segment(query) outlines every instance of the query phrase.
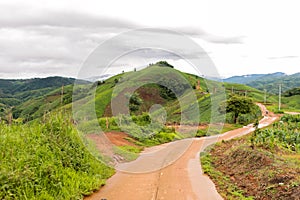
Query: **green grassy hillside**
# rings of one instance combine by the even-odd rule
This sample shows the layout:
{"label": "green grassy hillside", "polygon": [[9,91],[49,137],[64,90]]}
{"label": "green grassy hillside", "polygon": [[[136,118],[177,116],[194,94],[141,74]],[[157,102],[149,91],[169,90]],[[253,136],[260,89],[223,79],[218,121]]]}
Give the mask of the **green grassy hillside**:
{"label": "green grassy hillside", "polygon": [[11,106],[16,105],[21,102],[25,101],[34,97],[38,97],[43,95],[53,90],[54,89],[61,87],[63,85],[69,85],[74,83],[75,79],[71,78],[57,77],[47,77],[49,78],[45,78],[23,79],[17,80],[11,79],[13,80],[7,79],[0,79],[0,102]]}
{"label": "green grassy hillside", "polygon": [[8,125],[0,123],[0,193],[0,199],[51,199],[55,200],[60,199],[80,199],[85,195],[89,194],[94,190],[104,184],[106,179],[114,173],[113,169],[108,167],[94,158],[82,143],[78,133],[67,117],[61,117],[61,115],[49,115],[46,122],[40,121],[33,122],[25,125],[19,124]]}
{"label": "green grassy hillside", "polygon": [[[1,84],[2,98],[0,98],[0,117],[5,118],[5,112],[9,112],[10,107],[14,118],[22,118],[25,122],[43,116],[45,112],[57,109],[62,106],[71,109],[72,97],[75,101],[79,100],[83,102],[80,112],[80,116],[87,116],[90,110],[86,110],[91,104],[95,104],[96,112],[98,118],[112,116],[111,107],[110,105],[113,92],[116,85],[122,85],[122,81],[126,83],[127,88],[133,87],[138,82],[147,82],[147,80],[156,80],[157,77],[168,76],[171,70],[183,78],[186,83],[183,87],[188,87],[192,88],[196,96],[200,112],[200,122],[206,123],[210,121],[211,117],[217,122],[220,115],[217,110],[211,111],[211,102],[212,98],[222,101],[220,91],[225,90],[227,97],[232,93],[242,95],[246,95],[252,98],[257,102],[264,102],[264,92],[246,85],[230,83],[220,83],[202,78],[191,74],[183,73],[167,66],[155,65],[151,65],[151,75],[149,75],[149,68],[140,71],[121,74],[112,77],[104,82],[98,82],[95,84],[90,84],[77,88],[78,94],[72,94],[73,90],[73,86],[69,85],[64,87],[63,101],[61,101],[61,85],[72,83],[75,80],[63,78],[53,77],[45,79],[15,80],[0,80]],[[168,115],[167,123],[179,122],[181,117],[181,113],[188,111],[188,107],[180,107],[178,100],[172,97],[172,93],[168,89],[161,87],[156,84],[146,84],[135,91],[142,100],[142,102],[132,114],[136,115],[140,115],[144,112],[148,112],[152,105],[159,104],[165,108]],[[278,96],[267,93],[267,103],[275,106],[278,101]],[[91,93],[96,86],[95,101],[93,99],[85,98],[88,93]],[[186,94],[180,92],[182,84],[178,84],[179,96],[183,98]],[[165,81],[168,82],[172,81],[172,77],[165,79],[161,78],[161,82]],[[297,109],[293,102],[289,109]],[[9,87],[10,92],[3,95],[3,90],[7,91]],[[282,102],[290,102],[288,98]],[[194,116],[186,116],[190,119]],[[288,108],[289,103],[285,103]],[[295,101],[293,96],[292,101]]]}
{"label": "green grassy hillside", "polygon": [[[131,72],[120,74],[109,79],[104,82],[98,82],[94,98],[87,97],[80,100],[80,108],[75,113],[79,120],[83,120],[90,125],[89,113],[94,112],[90,109],[95,105],[97,118],[112,117],[111,103],[116,99],[121,99],[121,104],[125,103],[129,98],[128,94],[135,94],[135,105],[129,106],[133,109],[130,112],[132,116],[139,116],[148,111],[154,104],[160,104],[167,114],[166,123],[169,124],[180,123],[182,115],[186,119],[185,123],[189,124],[199,122],[204,124],[211,122],[216,123],[222,121],[222,116],[218,110],[220,103],[225,100],[224,92],[227,97],[234,94],[251,97],[256,102],[264,102],[264,92],[245,85],[230,83],[220,83],[215,81],[209,80],[190,74],[184,73],[169,67],[163,68],[154,64],[140,71]],[[241,123],[246,124],[254,120],[253,116],[246,114],[241,117]],[[174,90],[178,95],[177,97],[169,90],[158,84],[172,84]],[[267,103],[276,103],[276,96],[267,94]],[[191,112],[195,107],[197,101],[200,116],[193,115],[195,112]],[[189,101],[190,93],[186,91],[189,89],[195,96],[195,101]],[[232,116],[230,113],[226,115],[227,122],[232,123]],[[212,106],[213,99],[215,106]],[[183,102],[180,106],[180,101]],[[153,81],[157,83],[152,83]]]}

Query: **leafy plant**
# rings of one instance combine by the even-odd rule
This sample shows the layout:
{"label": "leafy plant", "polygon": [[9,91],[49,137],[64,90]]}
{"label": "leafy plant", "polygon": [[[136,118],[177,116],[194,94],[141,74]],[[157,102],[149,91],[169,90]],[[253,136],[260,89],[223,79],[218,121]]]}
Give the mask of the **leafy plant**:
{"label": "leafy plant", "polygon": [[296,152],[300,152],[300,131],[299,133],[300,127],[300,115],[285,115],[281,118],[282,122],[276,122],[274,123],[272,128],[260,130],[261,129],[257,129],[251,137],[250,140],[252,144],[252,146],[257,146],[267,148],[271,150],[275,150],[275,147],[281,148]]}
{"label": "leafy plant", "polygon": [[247,97],[241,96],[233,95],[225,102],[219,107],[219,112],[223,113],[225,112],[229,112],[233,114],[233,119],[234,123],[238,123],[238,119],[241,114],[245,114],[253,112],[255,105],[253,102],[253,100]]}

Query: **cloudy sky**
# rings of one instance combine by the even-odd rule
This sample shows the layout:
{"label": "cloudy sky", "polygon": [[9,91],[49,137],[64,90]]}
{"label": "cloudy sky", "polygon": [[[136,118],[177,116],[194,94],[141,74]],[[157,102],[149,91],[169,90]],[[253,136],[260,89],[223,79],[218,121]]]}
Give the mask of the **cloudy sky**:
{"label": "cloudy sky", "polygon": [[[214,63],[220,75],[224,77],[255,73],[261,73],[284,72],[288,74],[299,72],[300,58],[300,33],[299,24],[300,14],[297,1],[253,1],[218,1],[214,0],[200,1],[147,1],[118,1],[112,0],[108,1],[90,0],[81,1],[73,0],[68,1],[62,0],[45,1],[41,0],[0,0],[0,78],[22,78],[51,76],[55,75],[77,77],[78,72],[84,62],[91,53],[96,48],[103,42],[119,34],[132,30],[142,28],[159,28],[177,31],[190,38],[205,50]],[[147,53],[140,53],[116,63],[111,73],[117,73],[121,70],[132,70],[132,66],[138,67],[148,62],[154,62],[161,59],[165,59],[179,69],[189,71],[184,61],[165,52],[147,51]],[[141,56],[137,60],[136,55]]]}

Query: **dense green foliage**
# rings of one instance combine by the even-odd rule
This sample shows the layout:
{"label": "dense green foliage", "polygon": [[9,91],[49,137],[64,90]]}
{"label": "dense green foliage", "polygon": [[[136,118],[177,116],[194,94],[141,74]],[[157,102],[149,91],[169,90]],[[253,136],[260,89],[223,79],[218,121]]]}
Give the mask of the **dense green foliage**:
{"label": "dense green foliage", "polygon": [[284,92],[283,95],[283,96],[288,97],[298,95],[300,95],[300,87],[296,87],[298,88],[293,88]]}
{"label": "dense green foliage", "polygon": [[274,150],[276,148],[282,148],[287,149],[293,151],[300,152],[300,115],[284,115],[281,119],[282,121],[274,123],[272,128],[264,129],[263,130],[257,129],[254,133],[250,139],[253,146],[257,146],[270,149],[270,150]]}
{"label": "dense green foliage", "polygon": [[70,123],[69,120],[63,118],[59,116],[52,116],[44,123],[34,122],[30,124],[22,125],[14,124],[10,126],[2,123],[0,125],[0,180],[1,184],[0,191],[0,199],[75,199],[82,198],[82,196],[90,193],[105,183],[105,180],[113,174],[113,170],[95,159],[86,149],[81,140],[77,132]]}
{"label": "dense green foliage", "polygon": [[233,118],[233,122],[236,123],[238,122],[238,119],[241,114],[244,114],[253,113],[253,112],[255,108],[255,104],[254,104],[252,99],[244,96],[242,96],[232,95],[225,103],[225,105],[221,105],[219,111],[222,112],[232,113]]}
{"label": "dense green foliage", "polygon": [[142,100],[137,92],[135,92],[135,93],[130,96],[131,97],[127,96],[129,99],[130,97],[129,102],[129,108],[131,113],[133,113],[138,110],[139,110],[140,105],[143,103],[143,100]]}
{"label": "dense green foliage", "polygon": [[153,66],[166,67],[174,68],[175,67],[171,65],[166,61],[159,61],[154,64],[149,64],[149,66]]}

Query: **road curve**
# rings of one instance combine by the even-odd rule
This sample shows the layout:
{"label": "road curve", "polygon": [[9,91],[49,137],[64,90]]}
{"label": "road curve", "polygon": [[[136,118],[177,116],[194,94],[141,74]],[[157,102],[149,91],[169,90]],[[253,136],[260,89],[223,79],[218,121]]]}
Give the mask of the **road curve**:
{"label": "road curve", "polygon": [[[214,199],[223,199],[218,193],[213,182],[209,178],[209,177],[202,173],[201,165],[199,157],[200,152],[204,150],[208,146],[216,142],[223,140],[227,140],[247,134],[254,130],[252,124],[244,127],[215,136],[197,138],[174,142],[169,144],[165,144],[158,147],[147,149],[147,153],[141,154],[139,160],[132,164],[134,167],[141,166],[142,169],[145,166],[153,164],[152,161],[143,158],[150,152],[169,151],[178,145],[180,146],[183,142],[190,142],[190,144],[186,151],[174,162],[165,166],[161,169],[147,173],[130,173],[118,170],[115,175],[108,179],[106,185],[98,191],[90,196],[86,197],[85,200],[97,200],[101,199],[114,200],[123,200],[121,199],[132,200],[177,199],[182,199],[193,200],[197,199],[201,200]],[[259,127],[263,127],[268,125],[277,119],[277,117],[265,117],[260,122]],[[165,154],[157,153],[157,160],[162,160],[161,155],[168,156],[168,153]],[[264,106],[260,104],[261,109],[264,110]]]}

